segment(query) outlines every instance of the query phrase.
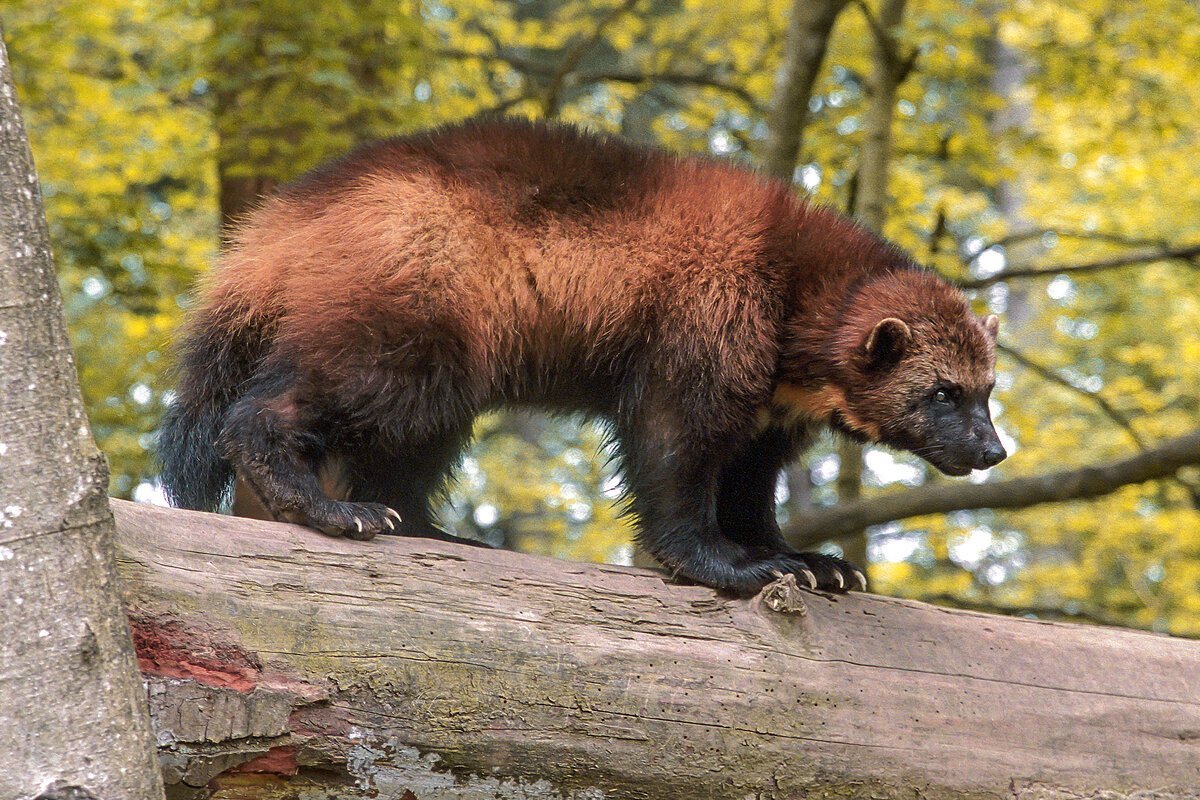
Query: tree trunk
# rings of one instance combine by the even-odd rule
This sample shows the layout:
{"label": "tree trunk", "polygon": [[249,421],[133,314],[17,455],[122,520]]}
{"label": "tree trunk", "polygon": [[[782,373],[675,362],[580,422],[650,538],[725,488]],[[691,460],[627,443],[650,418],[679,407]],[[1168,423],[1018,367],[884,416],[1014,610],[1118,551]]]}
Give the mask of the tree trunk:
{"label": "tree trunk", "polygon": [[[884,230],[889,202],[888,181],[892,147],[892,129],[898,89],[911,65],[901,52],[895,35],[902,21],[907,0],[882,0],[877,18],[863,5],[864,12],[869,15],[874,43],[872,64],[871,95],[864,121],[864,139],[860,149],[852,213],[867,227],[880,233]],[[854,503],[861,495],[863,468],[863,447],[845,439],[839,445],[838,505]],[[845,556],[869,573],[868,545],[866,529],[855,529],[840,539]]]}
{"label": "tree trunk", "polygon": [[864,122],[864,140],[860,150],[856,207],[853,212],[865,225],[875,231],[882,232],[886,221],[889,202],[888,185],[889,169],[892,152],[892,129],[898,89],[911,66],[901,52],[895,37],[902,20],[907,0],[883,0],[873,26],[874,39],[871,96]]}
{"label": "tree trunk", "polygon": [[[830,37],[838,16],[845,8],[847,0],[796,0],[792,9],[780,64],[777,74],[768,125],[769,135],[763,161],[764,168],[767,173],[791,184],[798,159],[802,151],[804,131],[810,118],[809,103],[826,54]],[[789,517],[805,514],[810,506],[811,476],[807,461],[802,457],[786,468],[786,478],[790,489],[788,503]],[[648,566],[646,562],[635,557],[635,565]],[[857,563],[865,565],[865,558]]]}
{"label": "tree trunk", "polygon": [[106,496],[107,474],[86,420],[66,332],[37,179],[16,100],[6,51],[0,40],[0,399],[0,586],[5,600],[0,624],[0,798],[155,798],[163,795],[154,759],[143,688],[135,667],[129,629],[119,603],[112,546],[113,523]]}
{"label": "tree trunk", "polygon": [[806,592],[738,601],[643,570],[572,563],[419,539],[381,538],[367,544],[328,537],[293,526],[115,502],[121,569],[172,798],[579,798],[1008,798],[1127,797],[1199,797],[1200,643],[1138,632],[996,617],[869,595],[829,596]]}
{"label": "tree trunk", "polygon": [[846,5],[846,0],[795,0],[784,45],[782,62],[778,73],[769,124],[769,137],[763,165],[768,173],[790,183],[802,148],[803,132],[809,117],[809,101],[825,56],[830,35],[837,18]]}
{"label": "tree trunk", "polygon": [[[1025,217],[1026,193],[1019,163],[1021,157],[1012,151],[1011,140],[1029,132],[1031,112],[1030,102],[1022,91],[1029,68],[1026,56],[1003,41],[999,29],[1003,7],[999,4],[988,4],[985,12],[992,22],[987,57],[992,67],[990,82],[993,95],[1001,104],[990,116],[988,126],[997,148],[997,163],[1010,171],[1010,178],[998,181],[994,189],[995,204],[1011,231],[1029,230],[1034,225]],[[1006,338],[1022,346],[1040,349],[1047,344],[1046,336],[1034,336],[1036,305],[1030,300],[1028,287],[1016,283],[1010,284],[1004,298]],[[1005,247],[1005,257],[1008,264],[1034,264],[1044,250],[1038,237],[1015,242]]]}

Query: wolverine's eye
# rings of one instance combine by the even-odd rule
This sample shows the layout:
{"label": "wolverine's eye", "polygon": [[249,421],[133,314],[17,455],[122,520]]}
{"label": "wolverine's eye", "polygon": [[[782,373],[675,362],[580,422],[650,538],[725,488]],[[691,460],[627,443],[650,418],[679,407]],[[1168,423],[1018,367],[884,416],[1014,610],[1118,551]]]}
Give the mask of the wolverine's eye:
{"label": "wolverine's eye", "polygon": [[936,403],[949,406],[954,404],[954,398],[951,391],[943,388],[944,389],[938,389],[934,394],[932,399]]}

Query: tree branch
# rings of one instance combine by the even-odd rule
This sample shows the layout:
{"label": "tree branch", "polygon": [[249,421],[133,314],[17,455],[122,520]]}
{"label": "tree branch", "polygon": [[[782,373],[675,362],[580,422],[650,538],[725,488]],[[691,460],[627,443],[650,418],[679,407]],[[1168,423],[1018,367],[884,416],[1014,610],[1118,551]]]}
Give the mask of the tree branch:
{"label": "tree branch", "polygon": [[1095,231],[1082,231],[1053,227],[1040,228],[1016,232],[992,241],[967,257],[966,263],[974,261],[982,252],[995,247],[1004,247],[1049,235],[1065,238],[1097,241],[1121,245],[1132,246],[1154,247],[1165,250],[1171,247],[1170,242],[1156,238],[1132,237],[1118,234]]}
{"label": "tree branch", "polygon": [[554,118],[558,114],[562,89],[568,76],[576,70],[583,57],[600,41],[606,28],[635,7],[640,0],[625,0],[621,4],[613,8],[598,21],[591,34],[580,41],[566,53],[561,62],[551,76],[550,84],[547,90],[543,104],[543,113],[546,118]]}
{"label": "tree branch", "polygon": [[846,534],[862,527],[924,515],[987,508],[1024,508],[1041,504],[1096,497],[1111,493],[1125,486],[1174,476],[1182,467],[1200,464],[1200,429],[1167,441],[1133,456],[1105,464],[981,484],[943,483],[880,496],[848,504],[816,509],[787,526],[785,534],[793,545],[805,547]]}
{"label": "tree branch", "polygon": [[1003,353],[1018,363],[1034,372],[1043,378],[1087,399],[1097,405],[1107,417],[1126,432],[1140,450],[1146,450],[1146,444],[1133,427],[1129,419],[1118,411],[1100,394],[1077,386],[1057,373],[1056,371],[1033,360],[1020,351],[1007,344],[997,343],[996,347],[998,351]]}
{"label": "tree branch", "polygon": [[579,73],[574,81],[578,84],[609,82],[635,84],[659,83],[683,86],[693,86],[715,89],[735,96],[756,112],[761,112],[762,108],[757,98],[743,87],[713,76],[679,71],[640,72],[635,71],[603,71],[605,72]]}
{"label": "tree branch", "polygon": [[864,0],[854,0],[853,4],[858,8],[863,15],[874,37],[880,56],[881,54],[894,81],[898,86],[904,81],[915,67],[920,55],[920,48],[914,47],[903,53],[896,37],[889,31],[889,26],[894,27],[903,13],[903,5],[884,9],[883,15],[890,18],[883,20],[875,14]]}
{"label": "tree branch", "polygon": [[[605,82],[623,83],[636,85],[657,83],[681,86],[693,86],[718,90],[736,97],[757,113],[763,113],[762,104],[753,94],[741,86],[710,74],[671,70],[655,71],[621,70],[600,71],[576,73],[571,81],[574,86]],[[548,79],[553,73],[552,68],[510,53],[481,53],[451,48],[438,51],[441,57],[463,60],[476,59],[503,63],[522,73]],[[506,107],[531,97],[528,92],[513,100],[503,101]]]}
{"label": "tree branch", "polygon": [[943,606],[978,612],[1014,617],[1034,617],[1045,620],[1081,622],[1112,627],[1129,627],[1124,621],[1112,615],[1095,608],[1087,607],[1072,611],[1062,607],[1047,605],[1011,605],[971,599],[952,594],[944,593],[923,597],[924,601]]}
{"label": "tree branch", "polygon": [[553,67],[507,52],[499,47],[492,52],[485,53],[455,48],[441,48],[436,51],[436,55],[441,58],[460,60],[475,60],[500,62],[528,75],[548,76],[553,73]]}
{"label": "tree branch", "polygon": [[1104,271],[1166,260],[1182,260],[1194,263],[1200,256],[1200,244],[1181,247],[1131,253],[1110,258],[1081,263],[1038,268],[1021,268],[1006,270],[991,276],[957,281],[957,285],[964,289],[979,289],[1012,279],[1050,277],[1060,274],[1078,274]]}
{"label": "tree branch", "polygon": [[857,7],[865,19],[878,47],[891,56],[895,56],[895,39],[884,27],[865,0],[854,0],[852,4]]}

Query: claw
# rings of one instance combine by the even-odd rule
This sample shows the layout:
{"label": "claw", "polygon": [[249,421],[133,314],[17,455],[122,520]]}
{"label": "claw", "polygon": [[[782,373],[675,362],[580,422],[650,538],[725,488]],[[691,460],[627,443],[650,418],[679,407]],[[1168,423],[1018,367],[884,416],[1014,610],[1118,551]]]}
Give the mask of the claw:
{"label": "claw", "polygon": [[390,517],[385,516],[384,521],[390,530],[395,530],[395,526]]}
{"label": "claw", "polygon": [[770,571],[773,576],[777,579],[781,579],[785,576],[781,570],[772,568]]}
{"label": "claw", "polygon": [[860,591],[867,591],[867,580],[865,575],[860,571],[856,569],[853,572],[858,582]]}
{"label": "claw", "polygon": [[363,529],[363,525],[361,521],[358,517],[354,517],[354,521],[358,532],[362,533]]}
{"label": "claw", "polygon": [[835,570],[834,575],[839,585],[839,589],[845,589],[845,581],[843,577],[839,571]]}
{"label": "claw", "polygon": [[386,507],[387,514],[392,517],[394,517],[397,522],[401,522],[403,521],[400,514],[396,511],[390,507]]}
{"label": "claw", "polygon": [[814,573],[810,570],[805,568],[801,570],[803,574],[809,583],[811,589],[815,591],[818,587],[818,582]]}

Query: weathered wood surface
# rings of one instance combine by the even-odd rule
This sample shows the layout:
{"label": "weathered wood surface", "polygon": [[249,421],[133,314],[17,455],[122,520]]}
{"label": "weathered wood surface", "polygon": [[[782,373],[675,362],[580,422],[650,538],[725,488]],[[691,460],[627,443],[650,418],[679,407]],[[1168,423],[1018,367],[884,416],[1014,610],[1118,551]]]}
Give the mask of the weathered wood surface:
{"label": "weathered wood surface", "polygon": [[115,503],[121,571],[169,784],[174,797],[419,798],[953,798],[1200,797],[1200,643],[1129,631],[996,617],[867,595],[828,597],[803,591],[804,613],[773,612],[760,600],[728,600],[705,588],[674,585],[651,571],[564,562],[423,540],[380,539],[367,543],[330,539],[299,527]]}

